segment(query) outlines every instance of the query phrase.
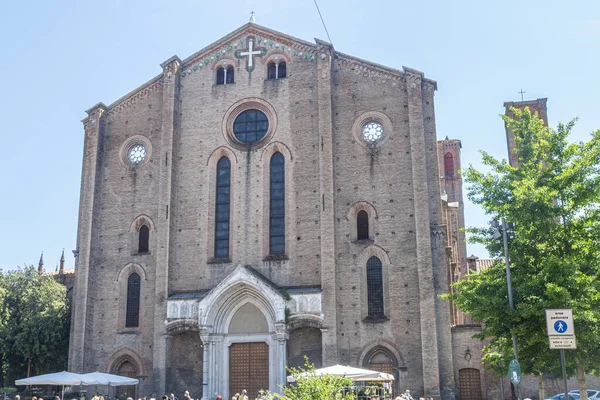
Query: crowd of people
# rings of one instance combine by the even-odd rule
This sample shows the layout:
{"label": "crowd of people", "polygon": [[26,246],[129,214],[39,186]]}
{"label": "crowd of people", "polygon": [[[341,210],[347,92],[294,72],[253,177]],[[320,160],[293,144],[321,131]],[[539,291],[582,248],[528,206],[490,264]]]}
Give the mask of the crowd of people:
{"label": "crowd of people", "polygon": [[[250,400],[245,389],[240,393],[236,393],[232,398],[232,400]],[[179,400],[172,392],[170,396],[164,395],[159,400]],[[190,396],[189,391],[185,391],[184,396],[184,400],[195,400]],[[96,396],[91,399],[94,400],[104,400],[104,397],[100,396]],[[222,395],[217,395],[215,400],[224,400]],[[139,398],[136,400],[147,400],[147,397]],[[152,397],[148,400],[158,400],[156,398]],[[125,400],[134,400],[133,398],[129,397]],[[54,399],[56,400],[61,400],[60,399]]]}

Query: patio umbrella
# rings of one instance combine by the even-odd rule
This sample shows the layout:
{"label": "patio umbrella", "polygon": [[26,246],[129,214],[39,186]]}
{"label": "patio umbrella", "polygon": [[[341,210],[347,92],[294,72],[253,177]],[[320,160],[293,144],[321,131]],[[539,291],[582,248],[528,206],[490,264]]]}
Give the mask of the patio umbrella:
{"label": "patio umbrella", "polygon": [[[369,370],[346,366],[338,365],[334,365],[334,366],[318,369],[313,372],[317,376],[325,375],[344,376],[350,378],[355,382],[364,381],[393,381],[394,379],[393,375],[376,371]],[[295,382],[296,378],[292,375],[287,377],[287,382]],[[301,376],[306,375],[306,373],[302,373],[298,375]]]}
{"label": "patio umbrella", "polygon": [[63,371],[61,372],[41,375],[28,378],[21,379],[15,381],[15,385],[66,385],[68,386],[73,385],[77,385],[81,384],[81,377],[79,374]]}
{"label": "patio umbrella", "polygon": [[99,372],[91,372],[93,373],[81,374],[80,376],[82,385],[99,385],[122,386],[126,386],[135,385],[139,383],[139,379],[132,378],[111,374]]}
{"label": "patio umbrella", "polygon": [[28,378],[21,379],[15,381],[15,385],[53,385],[62,386],[62,391],[61,398],[65,397],[64,396],[64,386],[80,385],[82,381],[81,375],[69,372],[63,371],[62,372],[40,375]]}

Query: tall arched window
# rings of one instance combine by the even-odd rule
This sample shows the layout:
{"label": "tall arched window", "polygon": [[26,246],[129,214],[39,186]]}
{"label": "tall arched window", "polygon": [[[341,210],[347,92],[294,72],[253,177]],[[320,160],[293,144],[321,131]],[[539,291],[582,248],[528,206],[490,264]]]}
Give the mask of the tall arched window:
{"label": "tall arched window", "polygon": [[268,74],[267,79],[271,80],[276,79],[277,79],[277,64],[274,62],[272,62],[268,64],[268,68],[267,72]]}
{"label": "tall arched window", "polygon": [[368,213],[364,210],[360,210],[357,215],[357,240],[369,239],[369,220]]}
{"label": "tall arched window", "polygon": [[125,327],[139,327],[139,318],[140,296],[140,276],[134,272],[128,277],[127,292],[126,316],[126,320]]}
{"label": "tall arched window", "polygon": [[227,71],[223,68],[218,68],[217,73],[216,85],[221,85],[225,84],[225,71]]}
{"label": "tall arched window", "polygon": [[270,163],[270,254],[285,254],[285,161],[284,157],[280,152],[276,152],[271,158]]}
{"label": "tall arched window", "polygon": [[229,159],[224,156],[217,162],[216,189],[215,233],[215,239],[214,258],[229,258],[230,219],[230,200],[231,178],[231,165]]}
{"label": "tall arched window", "polygon": [[280,62],[278,65],[278,78],[283,78],[287,77],[286,64],[286,62]]}
{"label": "tall arched window", "polygon": [[445,176],[450,177],[454,175],[454,168],[453,155],[449,152],[447,152],[444,156],[444,166]]}
{"label": "tall arched window", "polygon": [[139,234],[138,253],[145,253],[149,252],[149,227],[146,225],[142,225],[139,230]]}
{"label": "tall arched window", "polygon": [[226,70],[226,84],[233,84],[234,82],[234,68],[233,66],[229,66]]}
{"label": "tall arched window", "polygon": [[271,62],[268,64],[267,75],[267,79],[272,80],[276,79],[285,78],[287,73],[286,68],[286,63],[284,62]]}
{"label": "tall arched window", "polygon": [[384,306],[383,287],[382,264],[381,260],[375,256],[371,256],[367,262],[367,289],[368,311],[368,317],[380,317],[384,316]]}

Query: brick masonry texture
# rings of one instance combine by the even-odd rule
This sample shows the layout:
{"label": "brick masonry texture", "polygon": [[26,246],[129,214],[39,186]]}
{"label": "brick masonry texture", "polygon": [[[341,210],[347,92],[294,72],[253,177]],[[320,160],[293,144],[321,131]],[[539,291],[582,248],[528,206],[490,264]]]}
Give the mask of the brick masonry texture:
{"label": "brick masonry texture", "polygon": [[[304,352],[320,363],[369,367],[369,355],[380,350],[390,355],[400,388],[431,397],[454,398],[455,374],[449,304],[436,296],[448,290],[448,273],[433,99],[436,84],[412,69],[394,70],[336,52],[327,42],[306,43],[249,23],[205,51],[206,55],[239,38],[264,36],[304,51],[304,58],[267,45],[267,55],[254,58],[255,69],[248,74],[245,61],[228,54],[188,73],[204,55],[182,61],[175,57],[163,63],[163,73],[112,106],[96,105],[84,121],[86,137],[78,234],[78,253],[70,366],[75,371],[107,370],[115,373],[124,361],[133,364],[142,380],[138,396],[189,389],[198,398],[203,391],[203,350],[197,324],[185,322],[177,332],[167,332],[167,296],[212,290],[239,265],[248,265],[279,288],[321,288],[322,317],[290,326],[287,345],[289,362],[298,365]],[[225,117],[235,104],[245,101],[269,103],[278,126],[270,140],[254,150],[234,145],[223,127]],[[285,156],[286,198],[286,255],[278,259],[269,257],[269,159],[278,150]],[[213,260],[216,164],[223,155],[231,160],[231,189],[230,260]],[[366,260],[373,255],[382,259],[384,279],[385,319],[367,319]],[[126,280],[133,271],[141,275],[140,327],[124,328]],[[151,156],[136,168],[122,160],[129,139],[138,135],[151,145]],[[359,120],[367,113],[386,127],[383,140],[372,146],[361,140]],[[267,81],[266,59],[278,53],[287,60],[287,78]],[[139,218],[150,226],[150,253],[138,254],[135,220]],[[235,65],[235,84],[215,85],[216,68],[224,59]],[[362,208],[370,214],[369,240],[357,240],[355,215]]]}

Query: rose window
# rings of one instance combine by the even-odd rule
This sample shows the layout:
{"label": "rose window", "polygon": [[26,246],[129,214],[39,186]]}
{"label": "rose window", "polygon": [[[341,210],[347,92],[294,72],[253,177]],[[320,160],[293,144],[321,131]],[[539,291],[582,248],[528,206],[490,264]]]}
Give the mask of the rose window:
{"label": "rose window", "polygon": [[373,143],[377,141],[382,138],[383,134],[383,126],[380,122],[372,121],[365,124],[362,129],[362,135],[364,140],[369,143]]}
{"label": "rose window", "polygon": [[131,164],[136,165],[140,164],[145,159],[147,154],[146,147],[142,144],[136,144],[132,146],[131,146],[128,151],[128,159]]}

